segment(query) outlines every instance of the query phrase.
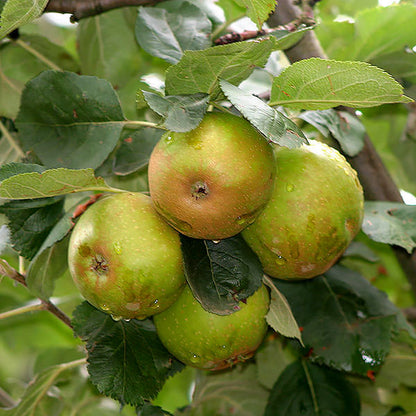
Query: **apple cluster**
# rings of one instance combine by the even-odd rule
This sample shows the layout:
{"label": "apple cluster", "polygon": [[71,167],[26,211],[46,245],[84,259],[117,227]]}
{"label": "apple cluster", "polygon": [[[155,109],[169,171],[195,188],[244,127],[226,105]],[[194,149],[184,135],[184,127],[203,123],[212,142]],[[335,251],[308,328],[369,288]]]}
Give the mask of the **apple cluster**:
{"label": "apple cluster", "polygon": [[363,216],[363,192],[355,171],[338,151],[318,141],[293,149],[273,145],[246,120],[232,114],[209,112],[197,128],[189,132],[167,132],[155,147],[150,158],[148,170],[150,197],[140,193],[122,192],[102,197],[80,217],[72,232],[69,248],[69,268],[75,283],[86,300],[115,319],[144,319],[152,316],[160,339],[169,351],[185,364],[209,370],[222,369],[251,356],[261,343],[267,330],[266,316],[270,300],[268,289],[263,285],[241,305],[239,310],[229,315],[217,315],[204,309],[194,296],[186,281],[181,250],[180,234],[196,239],[221,240],[240,233],[259,258],[266,274],[279,279],[307,279],[322,274],[334,264],[360,229]]}

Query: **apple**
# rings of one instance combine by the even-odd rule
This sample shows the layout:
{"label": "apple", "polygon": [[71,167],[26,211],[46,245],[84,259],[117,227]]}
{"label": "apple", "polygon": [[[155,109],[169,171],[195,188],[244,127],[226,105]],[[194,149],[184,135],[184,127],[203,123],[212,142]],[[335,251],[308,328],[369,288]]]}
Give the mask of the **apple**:
{"label": "apple", "polygon": [[201,369],[210,370],[219,370],[229,367],[235,363],[250,358],[261,343],[267,331],[267,325],[265,317],[268,311],[270,299],[268,290],[263,284],[253,295],[246,299],[246,303],[240,302],[240,309],[229,315],[218,315],[205,310],[195,298],[190,288],[186,286],[177,301],[168,309],[153,318],[160,339],[170,353],[187,365]]}
{"label": "apple", "polygon": [[284,279],[305,279],[314,277],[325,272],[336,262],[360,229],[363,217],[363,191],[356,173],[343,156],[335,149],[323,143],[311,140],[310,144],[293,149],[282,147],[276,147],[275,152],[278,173],[271,198],[257,220],[243,231],[243,237],[259,258],[266,273],[273,277]]}
{"label": "apple", "polygon": [[93,204],[81,215],[72,232],[69,244],[68,261],[71,274],[76,285],[86,300],[99,309],[110,314],[116,319],[142,319],[164,310],[174,302],[184,287],[185,280],[179,234],[164,221],[155,210],[149,196],[138,193],[125,192],[103,197]]}
{"label": "apple", "polygon": [[165,133],[151,154],[148,172],[150,194],[157,210],[171,226],[183,234],[193,238],[217,240],[233,236],[238,233],[253,221],[261,211],[270,197],[275,174],[275,163],[272,146],[246,119],[231,114],[221,113],[208,113],[197,128],[186,133],[170,132]]}

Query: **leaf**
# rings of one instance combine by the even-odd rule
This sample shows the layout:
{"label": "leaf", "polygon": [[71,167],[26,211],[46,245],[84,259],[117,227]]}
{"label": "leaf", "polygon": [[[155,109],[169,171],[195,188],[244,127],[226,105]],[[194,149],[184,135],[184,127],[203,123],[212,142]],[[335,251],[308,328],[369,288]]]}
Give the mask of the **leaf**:
{"label": "leaf", "polygon": [[[121,102],[124,114],[131,119],[137,118],[135,98],[131,91],[137,90],[138,76],[150,70],[154,71],[155,67],[143,53],[135,38],[134,29],[134,21],[137,15],[137,8],[121,8],[105,12],[95,16],[81,19],[77,25],[77,49],[80,61],[82,75],[92,75],[109,81],[116,90]],[[132,19],[131,23],[128,18]]]}
{"label": "leaf", "polygon": [[280,50],[284,50],[288,49],[293,46],[300,41],[307,32],[314,29],[314,26],[303,27],[302,25],[295,30],[296,31],[291,31],[287,30],[277,29],[274,31],[268,33],[276,39],[275,45],[275,49]]}
{"label": "leaf", "polygon": [[0,183],[6,179],[19,174],[24,173],[36,172],[41,173],[46,170],[43,166],[35,164],[29,164],[23,163],[11,162],[0,167]]}
{"label": "leaf", "polygon": [[[16,137],[17,133],[12,121],[4,118],[0,117],[0,166],[8,163],[17,162],[25,156],[19,145]],[[0,97],[2,96],[1,87],[0,88]],[[0,54],[0,60],[1,58],[1,52]],[[1,68],[1,62],[0,65]],[[1,109],[0,112],[1,115]]]}
{"label": "leaf", "polygon": [[[382,7],[365,10],[358,14],[354,26],[355,27],[356,39],[352,45],[350,54],[357,60],[371,62],[375,57],[379,57],[392,52],[402,50],[405,45],[412,45],[416,35],[416,29],[413,24],[416,17],[416,7],[412,4],[402,4],[391,7]],[[387,28],[394,24],[397,29],[392,37]]]}
{"label": "leaf", "polygon": [[4,411],[4,416],[29,416],[43,414],[42,407],[42,400],[47,397],[49,391],[56,383],[63,372],[70,369],[78,366],[84,363],[84,360],[79,360],[50,367],[37,375],[29,384],[22,398],[16,407]]}
{"label": "leaf", "polygon": [[299,117],[315,127],[326,137],[329,137],[330,133],[339,143],[344,153],[352,157],[358,154],[362,149],[364,145],[365,129],[362,123],[357,118],[345,111],[336,111],[332,109],[317,111],[307,111],[300,114]]}
{"label": "leaf", "polygon": [[17,199],[28,199],[48,197],[63,195],[71,193],[89,191],[115,191],[115,189],[108,186],[101,177],[95,177],[93,169],[73,169],[60,168],[56,169],[50,169],[40,173],[34,172],[23,173],[16,175],[4,180],[0,183],[0,198]]}
{"label": "leaf", "polygon": [[67,261],[68,244],[69,240],[67,238],[50,247],[39,251],[30,264],[27,272],[26,281],[29,291],[35,296],[45,300],[49,299],[53,294],[56,280],[66,271],[68,266]]}
{"label": "leaf", "polygon": [[380,259],[376,253],[376,252],[367,245],[359,241],[352,241],[343,254],[343,257],[358,257],[363,259],[369,262],[375,263],[380,261]]}
{"label": "leaf", "polygon": [[141,169],[147,165],[151,153],[154,147],[161,137],[164,131],[154,128],[145,128],[132,131],[126,129],[122,134],[122,142],[115,155],[113,170],[116,175],[123,176],[128,175]]}
{"label": "leaf", "polygon": [[293,315],[291,308],[283,294],[278,290],[269,277],[264,276],[264,283],[270,288],[271,294],[271,300],[269,312],[266,316],[266,319],[269,325],[277,332],[286,337],[298,339],[302,346],[303,343],[299,327]]}
{"label": "leaf", "polygon": [[250,296],[261,286],[263,273],[261,265],[257,257],[241,237],[237,236],[218,241],[192,239],[181,235],[182,252],[184,257],[186,277],[195,297],[207,311],[221,315],[228,315],[239,309],[238,304]]}
{"label": "leaf", "polygon": [[163,8],[153,7],[140,7],[136,23],[136,38],[141,47],[150,54],[163,59],[173,64],[178,62],[181,58],[185,50],[200,50],[208,48],[211,44],[210,35],[212,27],[211,22],[200,8],[188,2],[183,2],[181,5],[177,6],[175,10],[169,11]]}
{"label": "leaf", "polygon": [[375,241],[393,245],[397,245],[404,248],[410,254],[416,246],[416,206],[399,203],[389,202],[380,202],[366,201],[362,229],[368,236]]}
{"label": "leaf", "polygon": [[233,0],[238,4],[243,7],[247,8],[247,15],[257,26],[259,30],[262,28],[263,23],[267,20],[269,16],[275,8],[277,4],[273,1],[265,0]]}
{"label": "leaf", "polygon": [[164,119],[163,125],[166,129],[179,132],[186,132],[192,130],[198,126],[205,114],[208,106],[209,96],[206,94],[199,93],[191,95],[173,96],[167,96],[163,97],[157,94],[145,91],[143,91],[144,96],[146,101],[152,110],[161,115]]}
{"label": "leaf", "polygon": [[358,392],[352,384],[342,374],[328,368],[318,366],[305,360],[299,360],[289,365],[280,376],[273,388],[269,398],[264,416],[297,416],[301,414],[304,416],[338,415],[347,416],[360,416],[360,400]]}
{"label": "leaf", "polygon": [[238,84],[249,76],[256,65],[261,67],[265,65],[273,49],[274,43],[271,39],[265,40],[249,42],[239,42],[231,44],[212,47],[202,51],[186,51],[181,59],[177,64],[170,67],[166,73],[166,95],[183,95],[199,93],[204,93],[209,94],[212,100],[217,100],[223,97],[219,84],[219,79],[223,79],[228,81],[233,84]]}
{"label": "leaf", "polygon": [[92,382],[100,392],[117,400],[122,404],[130,404],[134,406],[142,406],[145,400],[154,399],[167,378],[184,367],[164,348],[159,339],[152,321],[148,320],[115,321],[108,315],[96,309],[85,301],[75,309],[73,323],[75,334],[85,342],[88,353],[88,369]]}
{"label": "leaf", "polygon": [[256,367],[252,364],[245,364],[247,365],[235,367],[232,371],[220,372],[205,372],[199,375],[196,381],[195,389],[192,402],[184,412],[178,414],[186,416],[208,416],[219,415],[258,416],[263,414],[265,405],[269,392],[257,381],[256,372]]}
{"label": "leaf", "polygon": [[49,0],[7,0],[0,15],[0,39],[4,37],[15,29],[35,19],[41,15]]}
{"label": "leaf", "polygon": [[15,249],[22,256],[28,259],[32,259],[36,254],[51,231],[62,215],[64,202],[62,198],[49,198],[45,199],[39,199],[32,201],[10,201],[0,206],[0,212],[6,215],[8,219],[8,224],[11,234],[11,241]]}
{"label": "leaf", "polygon": [[18,40],[2,44],[0,48],[0,115],[15,119],[18,112],[22,90],[23,90],[25,83],[43,71],[54,67],[58,67],[62,69],[75,72],[79,70],[79,66],[74,59],[63,47],[51,42],[46,38],[42,36],[31,34],[21,34]]}
{"label": "leaf", "polygon": [[144,405],[137,409],[138,411],[138,416],[172,416],[172,414],[166,411],[164,411],[161,407],[157,406],[155,406],[146,402]]}
{"label": "leaf", "polygon": [[385,294],[374,287],[365,279],[355,272],[340,266],[335,266],[323,275],[310,280],[299,282],[289,282],[273,279],[273,283],[284,294],[290,305],[296,320],[302,328],[302,338],[306,348],[311,349],[312,358],[336,369],[365,375],[370,370],[376,370],[381,364],[389,352],[392,332],[397,329],[399,322],[399,310],[390,302]]}
{"label": "leaf", "polygon": [[269,106],[260,99],[251,94],[247,93],[224,80],[220,80],[220,85],[225,95],[236,108],[269,140],[280,145],[290,148],[298,147],[307,142],[307,140],[303,133],[294,122],[275,109]]}
{"label": "leaf", "polygon": [[363,62],[345,62],[312,58],[294,63],[282,72],[273,82],[270,105],[275,106],[282,105],[293,109],[322,110],[341,105],[352,107],[370,107],[388,103],[411,102],[411,99],[403,95],[403,87],[388,74],[379,68]]}
{"label": "leaf", "polygon": [[299,358],[298,353],[287,340],[282,337],[273,335],[266,337],[261,346],[257,351],[255,356],[257,371],[257,377],[260,383],[269,390],[271,390],[277,379],[287,366],[295,360]]}
{"label": "leaf", "polygon": [[33,150],[46,167],[96,168],[104,161],[115,146],[119,138],[123,125],[124,118],[117,95],[108,82],[91,76],[82,76],[68,72],[45,71],[27,83],[22,95],[20,110],[16,122],[20,134],[19,138],[25,150]]}

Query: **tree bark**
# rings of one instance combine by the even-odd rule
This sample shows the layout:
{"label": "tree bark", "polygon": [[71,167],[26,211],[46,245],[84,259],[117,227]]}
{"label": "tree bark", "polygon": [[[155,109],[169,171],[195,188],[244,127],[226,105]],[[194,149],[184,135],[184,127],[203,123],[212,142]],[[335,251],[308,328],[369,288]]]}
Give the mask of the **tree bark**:
{"label": "tree bark", "polygon": [[166,0],[50,0],[45,8],[45,12],[70,13],[72,14],[71,19],[72,22],[76,22],[83,18],[94,16],[110,10],[122,7],[135,6],[150,6]]}
{"label": "tree bark", "polygon": [[[366,135],[362,151],[356,157],[346,157],[350,163],[357,172],[367,200],[398,202],[403,202],[400,192],[375,149],[368,135]],[[327,58],[314,32],[310,31],[304,36],[302,40],[292,47],[284,52],[291,63],[304,59],[314,57]],[[271,26],[283,25],[299,17],[302,12],[296,5],[295,7],[293,0],[279,0],[275,13],[270,17],[269,22]],[[393,245],[393,249],[400,264],[412,288],[414,294],[416,297],[416,249],[410,254],[400,247]],[[354,114],[355,110],[351,109],[347,109],[350,113]]]}

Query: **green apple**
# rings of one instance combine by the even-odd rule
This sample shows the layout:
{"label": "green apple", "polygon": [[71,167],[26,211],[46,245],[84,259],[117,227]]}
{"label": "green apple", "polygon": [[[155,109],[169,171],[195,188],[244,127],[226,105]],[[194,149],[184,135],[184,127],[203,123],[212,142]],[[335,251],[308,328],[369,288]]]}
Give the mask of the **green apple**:
{"label": "green apple", "polygon": [[240,117],[223,113],[208,113],[196,129],[185,133],[167,132],[153,150],[149,163],[149,186],[151,196],[157,210],[175,229],[190,237],[216,240],[230,237],[238,233],[256,218],[270,197],[275,174],[275,162],[272,147],[264,137],[247,121]]}
{"label": "green apple", "polygon": [[265,317],[268,311],[270,299],[268,290],[263,284],[254,294],[247,299],[246,303],[240,302],[240,309],[229,315],[219,315],[206,311],[194,297],[189,286],[185,288],[176,302],[168,309],[154,317],[154,321],[158,335],[165,346],[175,357],[187,365],[206,370],[217,370],[226,368],[239,361],[243,361],[251,357],[262,341],[267,331],[267,325]]}
{"label": "green apple", "polygon": [[258,256],[266,273],[274,277],[284,279],[302,279],[311,278],[323,273],[331,267],[345,250],[360,229],[363,217],[363,191],[356,173],[343,156],[335,149],[321,142],[313,141],[296,149],[277,147],[275,151],[278,174],[275,183],[273,193],[266,207],[254,223],[241,233],[248,244]]}
{"label": "green apple", "polygon": [[116,319],[128,319],[133,318],[142,319],[164,310],[174,302],[184,287],[185,281],[179,234],[164,221],[154,209],[150,197],[139,193],[126,192],[104,197],[92,205],[81,215],[72,232],[70,240],[68,258],[70,271],[75,283],[86,300],[96,307],[110,314]]}

